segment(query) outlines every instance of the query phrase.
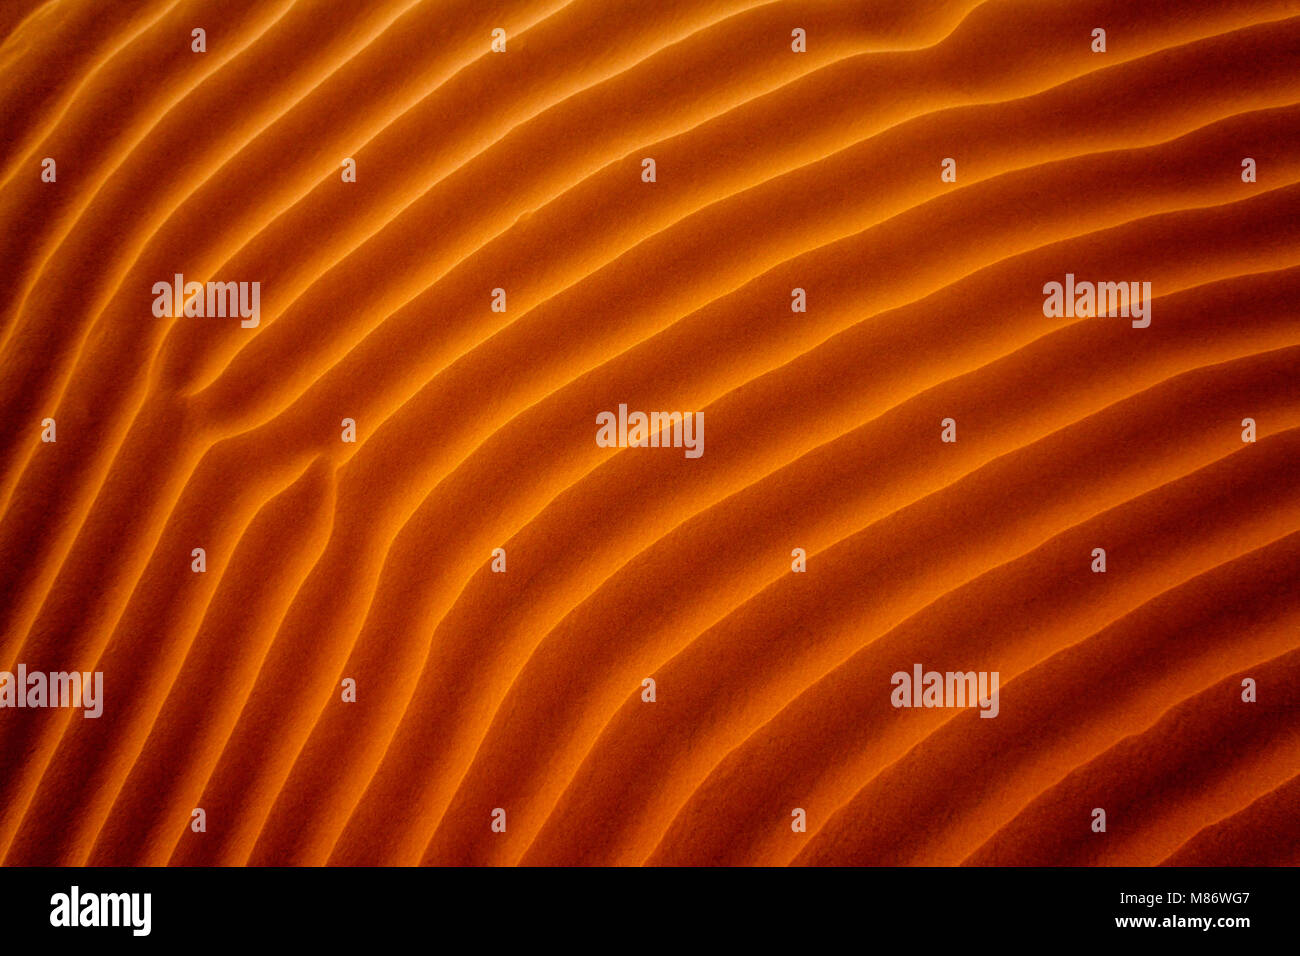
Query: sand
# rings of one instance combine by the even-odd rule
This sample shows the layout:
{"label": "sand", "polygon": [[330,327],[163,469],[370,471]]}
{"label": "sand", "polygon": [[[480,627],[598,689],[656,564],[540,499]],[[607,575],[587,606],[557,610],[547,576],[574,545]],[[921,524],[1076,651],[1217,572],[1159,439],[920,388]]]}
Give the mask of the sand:
{"label": "sand", "polygon": [[[103,671],[107,701],[97,720],[66,709],[0,710],[0,861],[7,865],[582,864],[1300,864],[1300,15],[1293,0],[985,0],[511,0],[312,5],[279,0],[23,0],[0,9],[0,549],[0,670]],[[1001,710],[892,708],[889,677],[914,665],[1001,673]],[[1066,275],[1152,283],[1151,327],[1112,317],[1044,317],[1043,285]],[[706,452],[598,446],[595,416],[619,407],[704,413]],[[260,321],[153,314],[151,286],[179,274],[198,281],[260,282]]]}

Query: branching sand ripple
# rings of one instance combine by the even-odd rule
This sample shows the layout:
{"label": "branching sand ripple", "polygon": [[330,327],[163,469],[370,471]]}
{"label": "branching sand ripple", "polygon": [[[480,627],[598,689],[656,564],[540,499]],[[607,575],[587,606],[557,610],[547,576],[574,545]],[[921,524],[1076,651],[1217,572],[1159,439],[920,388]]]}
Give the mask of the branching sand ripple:
{"label": "branching sand ripple", "polygon": [[[103,716],[59,706],[0,706],[0,861],[6,864],[1194,864],[1300,864],[1300,4],[1293,0],[653,0],[400,0],[323,6],[302,0],[24,0],[0,6],[0,221],[0,671],[103,672]],[[972,707],[897,707],[891,677],[916,665],[1000,674],[996,719]],[[705,452],[599,445],[596,415],[620,408],[703,413]],[[1149,328],[1118,315],[1046,315],[1043,286],[1065,278],[1151,283]],[[157,309],[152,289],[175,277],[260,284],[258,321]]]}

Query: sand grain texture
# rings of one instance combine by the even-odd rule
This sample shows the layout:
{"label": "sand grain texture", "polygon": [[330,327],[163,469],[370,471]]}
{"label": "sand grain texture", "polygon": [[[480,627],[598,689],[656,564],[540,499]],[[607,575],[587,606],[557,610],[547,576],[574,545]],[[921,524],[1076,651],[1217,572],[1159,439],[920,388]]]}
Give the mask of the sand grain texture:
{"label": "sand grain texture", "polygon": [[[0,669],[104,671],[107,700],[99,720],[64,709],[0,709],[0,861],[7,865],[564,864],[1297,865],[1300,852],[1300,0],[654,0],[386,0],[355,5],[283,0],[49,0],[0,5]],[[891,674],[925,668],[1001,673],[1000,714],[890,706]],[[704,411],[706,453],[596,446],[596,414],[618,408]],[[1064,277],[1153,283],[1152,320],[1044,317],[1042,286]],[[224,317],[155,317],[151,287],[174,276],[261,283],[260,326]],[[1092,808],[1107,809],[1108,832],[1091,832]],[[1107,573],[1089,570],[1094,547],[1107,549]],[[957,182],[940,180],[942,158],[957,158]],[[1090,50],[1092,28],[1107,29],[1107,52]]]}

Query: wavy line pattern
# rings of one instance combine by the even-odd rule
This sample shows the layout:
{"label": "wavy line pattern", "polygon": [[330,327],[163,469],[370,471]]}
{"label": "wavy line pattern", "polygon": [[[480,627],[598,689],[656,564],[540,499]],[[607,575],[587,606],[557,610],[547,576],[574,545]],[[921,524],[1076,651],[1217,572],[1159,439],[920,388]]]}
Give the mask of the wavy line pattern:
{"label": "wavy line pattern", "polygon": [[[8,5],[0,15],[0,215],[0,410],[0,670],[103,672],[103,716],[65,707],[0,707],[0,861],[7,865],[640,865],[1297,865],[1300,857],[1300,151],[1300,1],[652,0],[604,1],[306,3],[52,0]],[[596,414],[619,408],[703,412],[706,452],[597,445]],[[1149,328],[1118,317],[1045,317],[1043,286],[1072,272],[1082,280],[1151,282]],[[924,670],[998,672],[1000,709],[894,706],[892,675]],[[257,281],[260,319],[154,315],[154,282]]]}

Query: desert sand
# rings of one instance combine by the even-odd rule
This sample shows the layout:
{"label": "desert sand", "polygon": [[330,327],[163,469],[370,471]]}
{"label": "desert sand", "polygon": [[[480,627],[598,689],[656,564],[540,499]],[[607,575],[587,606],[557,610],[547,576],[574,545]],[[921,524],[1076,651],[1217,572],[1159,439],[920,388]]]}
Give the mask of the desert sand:
{"label": "desert sand", "polygon": [[[103,671],[106,703],[98,720],[64,709],[0,710],[0,861],[7,865],[586,864],[1300,864],[1300,12],[1294,0],[788,0],[386,0],[348,5],[262,0],[25,0],[0,6],[0,669]],[[1001,711],[891,708],[889,674],[914,665],[1001,672]],[[1152,321],[1043,315],[1043,284],[1066,274],[1152,283]],[[704,412],[706,452],[598,446],[595,416],[618,407]],[[260,320],[153,314],[152,286],[174,277],[260,284]]]}

